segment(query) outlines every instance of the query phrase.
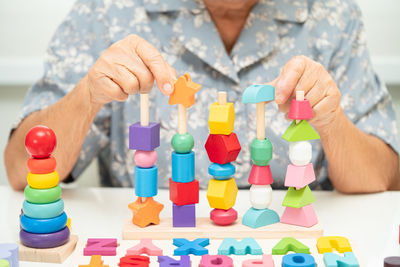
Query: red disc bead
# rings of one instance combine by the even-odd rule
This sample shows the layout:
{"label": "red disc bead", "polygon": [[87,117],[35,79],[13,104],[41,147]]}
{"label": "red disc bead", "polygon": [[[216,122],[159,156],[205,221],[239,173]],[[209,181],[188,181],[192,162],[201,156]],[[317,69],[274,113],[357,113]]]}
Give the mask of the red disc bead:
{"label": "red disc bead", "polygon": [[27,164],[29,171],[34,174],[46,174],[55,171],[56,167],[56,160],[54,157],[50,157],[42,159],[32,158],[32,157],[28,159]]}

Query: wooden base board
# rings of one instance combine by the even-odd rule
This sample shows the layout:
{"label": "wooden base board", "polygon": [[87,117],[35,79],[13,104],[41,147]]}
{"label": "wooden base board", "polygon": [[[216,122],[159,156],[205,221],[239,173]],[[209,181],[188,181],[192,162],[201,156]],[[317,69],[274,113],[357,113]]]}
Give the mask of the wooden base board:
{"label": "wooden base board", "polygon": [[131,220],[127,220],[124,225],[122,235],[124,240],[136,240],[144,238],[148,238],[162,240],[166,239],[181,238],[194,239],[199,238],[222,239],[229,237],[239,239],[248,237],[252,237],[256,239],[279,239],[284,237],[305,238],[317,238],[323,236],[323,230],[320,223],[312,227],[308,228],[285,224],[279,223],[254,229],[241,224],[241,217],[235,224],[228,226],[219,226],[211,222],[209,218],[197,218],[196,223],[196,227],[178,227],[172,227],[172,218],[161,218],[160,225],[152,225],[142,228],[133,224]]}
{"label": "wooden base board", "polygon": [[59,247],[44,249],[39,249],[27,247],[19,243],[19,260],[22,261],[38,262],[55,263],[63,263],[66,258],[71,255],[75,248],[77,244],[78,240],[78,235],[70,235],[69,241],[65,244]]}

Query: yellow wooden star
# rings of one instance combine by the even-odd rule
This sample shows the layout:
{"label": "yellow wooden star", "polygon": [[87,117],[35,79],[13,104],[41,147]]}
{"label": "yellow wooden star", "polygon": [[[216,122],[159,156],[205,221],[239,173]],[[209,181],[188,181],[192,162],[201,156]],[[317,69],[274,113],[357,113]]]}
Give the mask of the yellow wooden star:
{"label": "yellow wooden star", "polygon": [[151,224],[159,224],[160,220],[159,215],[165,205],[156,202],[152,197],[148,197],[143,203],[141,197],[137,197],[139,198],[134,202],[129,204],[128,206],[131,210],[133,214],[132,220],[133,224],[137,225],[142,228],[147,226]]}
{"label": "yellow wooden star", "polygon": [[172,94],[170,95],[169,100],[169,104],[171,105],[178,104],[182,104],[185,108],[189,108],[191,106],[195,103],[195,93],[201,89],[201,85],[196,83],[192,81],[190,75],[187,73],[183,74],[185,75],[180,76],[174,85],[174,90]]}

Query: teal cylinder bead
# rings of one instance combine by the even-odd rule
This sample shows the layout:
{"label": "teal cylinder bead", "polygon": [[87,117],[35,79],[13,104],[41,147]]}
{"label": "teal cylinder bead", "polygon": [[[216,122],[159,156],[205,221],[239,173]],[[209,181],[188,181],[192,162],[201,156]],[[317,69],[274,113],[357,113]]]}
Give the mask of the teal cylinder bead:
{"label": "teal cylinder bead", "polygon": [[171,142],[171,144],[175,152],[181,154],[190,153],[194,146],[194,139],[192,135],[188,133],[184,134],[175,134],[172,139]]}
{"label": "teal cylinder bead", "polygon": [[251,144],[250,151],[251,149],[251,160],[252,158],[254,164],[258,166],[268,166],[272,158],[272,151],[273,153],[272,145],[269,139],[267,138],[263,140],[255,139],[254,139]]}
{"label": "teal cylinder bead", "polygon": [[37,204],[31,203],[25,200],[23,203],[23,213],[27,216],[31,218],[38,219],[47,219],[56,217],[62,214],[64,210],[64,203],[62,199],[58,199],[60,200],[51,203],[43,204]]}

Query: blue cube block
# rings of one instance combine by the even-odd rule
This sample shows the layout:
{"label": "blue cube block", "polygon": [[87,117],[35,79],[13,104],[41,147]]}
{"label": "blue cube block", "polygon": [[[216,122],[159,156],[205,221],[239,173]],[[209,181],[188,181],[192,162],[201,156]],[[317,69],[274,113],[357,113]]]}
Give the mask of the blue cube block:
{"label": "blue cube block", "polygon": [[189,152],[191,153],[181,154],[173,152],[172,153],[172,180],[175,182],[183,183],[187,183],[192,182],[195,178],[195,155],[193,151]]}
{"label": "blue cube block", "polygon": [[147,126],[141,126],[139,121],[138,123],[132,124],[129,128],[129,149],[136,150],[151,151],[160,146],[160,124],[152,122]]}
{"label": "blue cube block", "polygon": [[158,167],[154,166],[150,168],[141,168],[136,166],[135,169],[135,192],[138,197],[152,197],[156,195],[157,195],[157,187]]}
{"label": "blue cube block", "polygon": [[214,163],[210,165],[208,169],[208,173],[218,180],[225,180],[229,179],[234,175],[235,171],[235,166],[230,163],[224,164],[220,164]]}
{"label": "blue cube block", "polygon": [[173,227],[195,227],[196,225],[196,219],[195,204],[192,204],[180,206],[173,204]]}

